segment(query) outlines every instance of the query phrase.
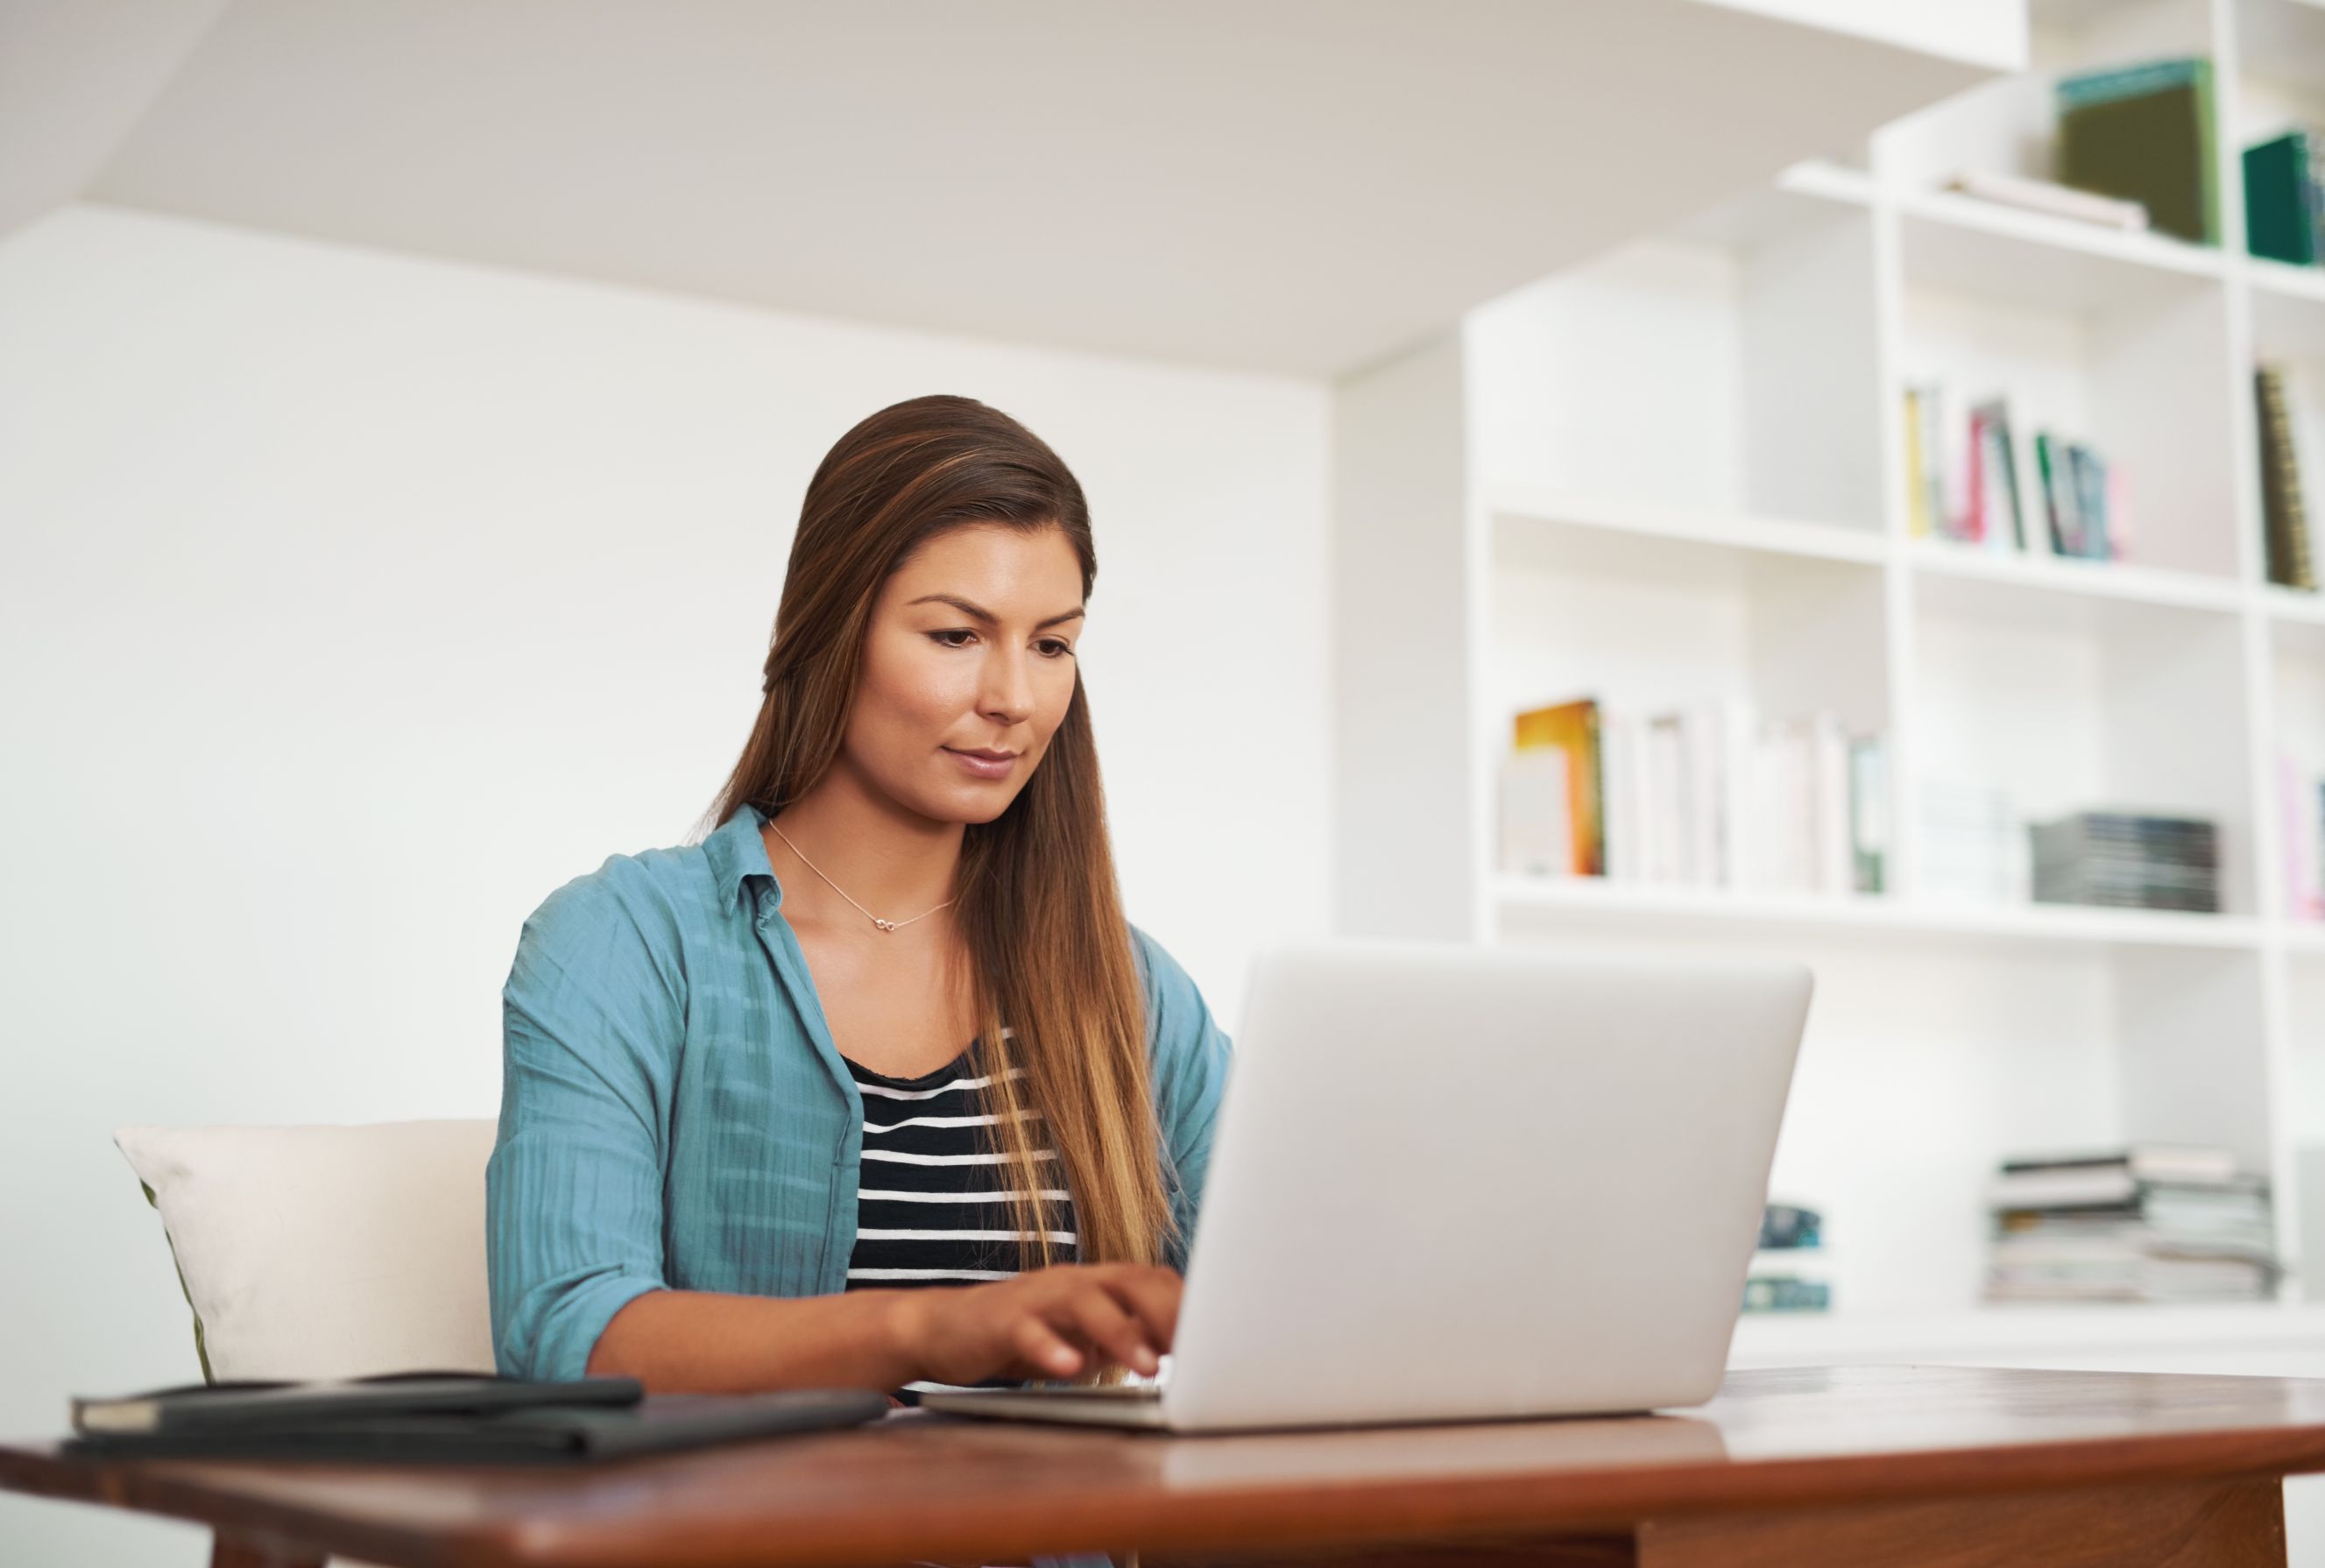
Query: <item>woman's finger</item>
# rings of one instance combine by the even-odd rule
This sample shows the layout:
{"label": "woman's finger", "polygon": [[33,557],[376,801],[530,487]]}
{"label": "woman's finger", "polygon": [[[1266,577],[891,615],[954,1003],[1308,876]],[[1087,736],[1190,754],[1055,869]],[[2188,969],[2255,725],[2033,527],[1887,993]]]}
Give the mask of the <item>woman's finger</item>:
{"label": "woman's finger", "polygon": [[1067,1298],[1067,1306],[1091,1341],[1106,1350],[1115,1359],[1143,1375],[1153,1375],[1158,1364],[1136,1318],[1098,1282],[1095,1282]]}
{"label": "woman's finger", "polygon": [[1033,1311],[1023,1311],[1016,1316],[1008,1333],[1011,1347],[1027,1366],[1040,1369],[1045,1375],[1056,1378],[1071,1378],[1082,1369],[1082,1352]]}
{"label": "woman's finger", "polygon": [[1103,1282],[1115,1299],[1139,1321],[1144,1336],[1158,1351],[1168,1351],[1173,1342],[1182,1288],[1181,1277],[1166,1268],[1128,1268],[1108,1275]]}

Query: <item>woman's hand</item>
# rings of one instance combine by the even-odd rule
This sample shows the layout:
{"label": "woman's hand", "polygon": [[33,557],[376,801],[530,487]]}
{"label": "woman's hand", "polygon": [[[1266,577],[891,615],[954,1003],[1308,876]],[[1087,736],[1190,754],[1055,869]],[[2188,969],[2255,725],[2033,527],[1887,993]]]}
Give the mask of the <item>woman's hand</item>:
{"label": "woman's hand", "polygon": [[1076,1377],[1097,1357],[1099,1364],[1117,1362],[1145,1377],[1158,1370],[1157,1355],[1171,1348],[1182,1286],[1181,1276],[1167,1266],[1129,1264],[1064,1265],[1023,1272],[1007,1280],[973,1286],[932,1288],[902,1293],[898,1311],[903,1349],[928,1380],[968,1385],[996,1378],[1060,1378]]}

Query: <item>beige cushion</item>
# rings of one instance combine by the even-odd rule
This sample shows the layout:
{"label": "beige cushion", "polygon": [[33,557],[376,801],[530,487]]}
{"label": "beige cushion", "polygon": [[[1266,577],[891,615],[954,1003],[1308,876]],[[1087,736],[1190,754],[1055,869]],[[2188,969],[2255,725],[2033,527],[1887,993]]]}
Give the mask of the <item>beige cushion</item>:
{"label": "beige cushion", "polygon": [[333,1126],[125,1127],[114,1136],[158,1211],[196,1322],[197,1349],[210,1380],[337,1378],[419,1369],[494,1372],[485,1246],[485,1174],[497,1124],[486,1118]]}

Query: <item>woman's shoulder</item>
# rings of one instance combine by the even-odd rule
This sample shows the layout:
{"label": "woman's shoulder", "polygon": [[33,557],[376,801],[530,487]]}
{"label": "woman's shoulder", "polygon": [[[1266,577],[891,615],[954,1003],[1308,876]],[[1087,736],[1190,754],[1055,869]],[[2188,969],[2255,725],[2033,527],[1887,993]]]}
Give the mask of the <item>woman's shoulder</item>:
{"label": "woman's shoulder", "polygon": [[1125,921],[1133,939],[1134,951],[1142,979],[1152,1001],[1160,991],[1194,988],[1191,978],[1167,948],[1151,933],[1134,922]]}
{"label": "woman's shoulder", "polygon": [[724,828],[703,841],[608,854],[596,868],[575,876],[551,890],[523,922],[523,941],[561,948],[600,949],[609,943],[643,943],[652,949],[674,952],[718,930],[722,881],[729,902],[740,900],[740,877],[721,877],[722,849],[732,859],[731,835]]}
{"label": "woman's shoulder", "polygon": [[1229,1045],[1194,979],[1165,945],[1136,923],[1127,922],[1147,1001],[1151,1053],[1164,1072],[1186,1060],[1217,1054]]}

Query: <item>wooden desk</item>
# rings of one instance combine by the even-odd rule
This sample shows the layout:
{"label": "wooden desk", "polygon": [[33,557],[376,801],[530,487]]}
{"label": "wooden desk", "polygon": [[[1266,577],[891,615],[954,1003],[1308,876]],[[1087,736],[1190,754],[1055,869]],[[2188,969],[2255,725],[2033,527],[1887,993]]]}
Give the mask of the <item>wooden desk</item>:
{"label": "wooden desk", "polygon": [[1138,1551],[1143,1566],[1274,1563],[1643,1564],[1650,1568],[1770,1564],[2242,1565],[2284,1563],[2280,1478],[2325,1467],[2325,1379],[1861,1367],[1732,1373],[1717,1401],[1684,1415],[1181,1438],[977,1422],[913,1411],[875,1426],[582,1468],[357,1466],[258,1461],[97,1461],[59,1457],[51,1443],[0,1445],[0,1487],[165,1514],[213,1526],[220,1563],[289,1565],[335,1553],[403,1568],[479,1564],[810,1564],[1022,1562],[1033,1554]]}

